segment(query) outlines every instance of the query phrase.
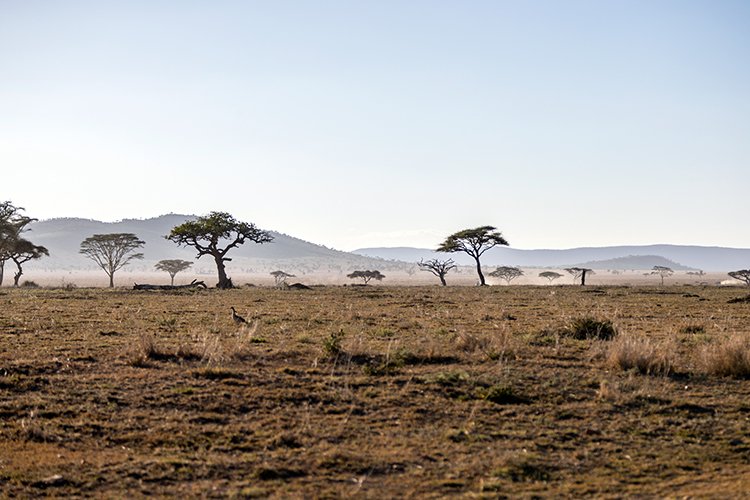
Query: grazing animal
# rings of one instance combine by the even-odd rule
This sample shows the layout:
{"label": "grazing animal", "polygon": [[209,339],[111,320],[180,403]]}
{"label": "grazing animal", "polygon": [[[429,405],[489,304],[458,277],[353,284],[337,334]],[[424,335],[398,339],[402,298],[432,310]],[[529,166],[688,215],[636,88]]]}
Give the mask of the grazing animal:
{"label": "grazing animal", "polygon": [[241,316],[237,314],[234,307],[230,307],[232,320],[238,325],[240,325],[247,324],[247,320],[245,319]]}

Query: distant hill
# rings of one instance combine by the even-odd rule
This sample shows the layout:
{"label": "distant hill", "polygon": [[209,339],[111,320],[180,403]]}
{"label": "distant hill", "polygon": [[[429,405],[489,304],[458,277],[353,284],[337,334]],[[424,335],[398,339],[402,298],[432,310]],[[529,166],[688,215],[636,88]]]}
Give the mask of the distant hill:
{"label": "distant hill", "polygon": [[598,261],[593,261],[577,264],[575,267],[587,268],[597,270],[604,269],[624,271],[629,270],[649,270],[656,266],[667,267],[676,271],[689,271],[695,269],[680,264],[660,256],[650,255],[636,255]]}
{"label": "distant hill", "polygon": [[[509,265],[524,267],[555,268],[569,267],[581,263],[600,262],[632,256],[657,256],[668,260],[680,268],[701,269],[705,271],[725,271],[750,268],[750,249],[739,249],[719,247],[685,246],[661,244],[660,245],[591,247],[555,250],[550,249],[526,250],[503,247],[496,247],[488,251],[483,257],[483,263],[488,266]],[[355,250],[357,254],[391,260],[414,262],[424,259],[452,257],[460,265],[471,265],[472,259],[464,253],[450,254],[437,253],[431,250],[407,247],[395,248],[366,248]],[[653,265],[643,262],[644,269],[651,269]]]}
{"label": "distant hill", "polygon": [[[87,237],[98,234],[127,232],[135,234],[147,243],[142,250],[145,260],[135,261],[127,267],[133,270],[152,270],[155,263],[164,259],[180,259],[195,261],[197,251],[189,247],[180,247],[165,238],[173,227],[196,217],[192,215],[169,214],[149,219],[128,219],[113,223],[77,218],[61,218],[38,221],[29,225],[30,232],[25,235],[34,243],[47,247],[51,256],[25,264],[27,269],[63,270],[97,269],[95,264],[79,253],[80,243]],[[403,266],[403,264],[387,263],[377,259],[331,249],[277,232],[270,231],[274,238],[274,242],[260,245],[249,242],[231,251],[232,260],[227,267],[250,272],[266,271],[271,268],[294,272],[298,271],[348,272],[357,268],[377,268],[381,270]],[[215,265],[210,256],[204,256],[194,264],[194,270],[215,270]]]}

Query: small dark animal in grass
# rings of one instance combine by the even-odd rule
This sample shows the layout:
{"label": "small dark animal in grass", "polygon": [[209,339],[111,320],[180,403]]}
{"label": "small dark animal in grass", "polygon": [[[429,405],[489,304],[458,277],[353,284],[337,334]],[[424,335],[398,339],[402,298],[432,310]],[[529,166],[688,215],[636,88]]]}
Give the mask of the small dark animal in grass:
{"label": "small dark animal in grass", "polygon": [[247,320],[241,316],[237,314],[234,307],[230,307],[232,320],[238,325],[242,325],[247,324]]}

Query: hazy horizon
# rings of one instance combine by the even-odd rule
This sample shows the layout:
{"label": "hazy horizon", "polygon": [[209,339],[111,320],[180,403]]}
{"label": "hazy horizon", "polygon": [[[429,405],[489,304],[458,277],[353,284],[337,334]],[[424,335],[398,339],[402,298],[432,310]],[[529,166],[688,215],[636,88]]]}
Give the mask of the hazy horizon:
{"label": "hazy horizon", "polygon": [[72,0],[64,3],[4,1],[0,27],[0,200],[9,200],[35,218],[78,217],[105,221],[152,218],[169,212],[201,215],[217,209],[262,227],[337,249],[408,246],[431,249],[456,230],[490,224],[499,227],[514,248],[566,248],[662,244],[750,248],[750,234],[744,230],[748,203],[740,188],[750,182],[750,4],[741,0],[633,2],[392,1],[248,2],[225,0],[210,3]]}

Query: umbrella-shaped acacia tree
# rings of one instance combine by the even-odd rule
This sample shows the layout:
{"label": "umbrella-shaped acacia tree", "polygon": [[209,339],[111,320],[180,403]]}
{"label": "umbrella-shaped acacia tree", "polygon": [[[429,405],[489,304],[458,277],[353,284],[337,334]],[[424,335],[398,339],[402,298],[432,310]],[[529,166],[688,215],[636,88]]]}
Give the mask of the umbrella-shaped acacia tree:
{"label": "umbrella-shaped acacia tree", "polygon": [[198,251],[197,259],[207,254],[213,257],[217,266],[218,278],[217,288],[224,289],[233,287],[231,280],[226,273],[225,262],[232,260],[225,255],[232,249],[249,241],[260,244],[271,242],[274,237],[268,232],[258,228],[253,224],[239,221],[227,212],[211,212],[210,214],[174,227],[166,238],[182,246],[191,246]]}
{"label": "umbrella-shaped acacia tree", "polygon": [[486,286],[485,279],[481,269],[480,257],[488,250],[496,246],[509,244],[505,239],[500,232],[497,232],[495,227],[491,226],[484,226],[473,229],[468,229],[460,231],[449,236],[446,239],[437,249],[438,252],[464,252],[474,258],[481,286]]}

